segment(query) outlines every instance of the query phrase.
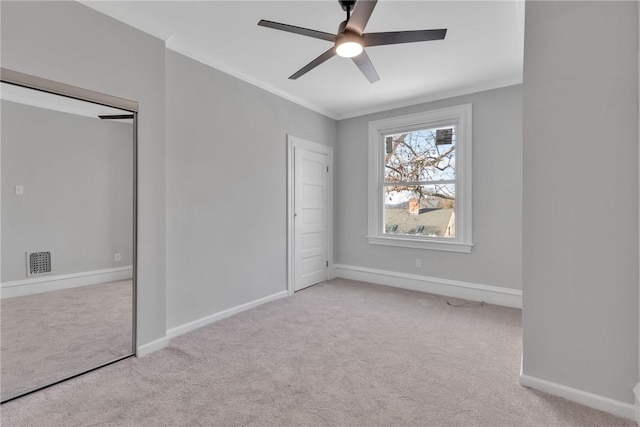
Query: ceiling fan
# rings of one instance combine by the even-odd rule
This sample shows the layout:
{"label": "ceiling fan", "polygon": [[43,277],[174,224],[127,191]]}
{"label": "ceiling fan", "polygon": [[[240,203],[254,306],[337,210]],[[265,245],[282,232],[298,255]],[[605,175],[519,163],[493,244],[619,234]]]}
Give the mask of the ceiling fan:
{"label": "ceiling fan", "polygon": [[364,29],[376,5],[377,0],[339,0],[342,9],[346,11],[347,19],[340,23],[337,35],[320,31],[264,20],[259,21],[257,25],[333,42],[335,45],[289,77],[289,79],[297,79],[337,54],[342,57],[351,58],[368,80],[373,83],[380,79],[364,47],[437,40],[445,39],[447,29],[386,32],[370,33],[364,33]]}

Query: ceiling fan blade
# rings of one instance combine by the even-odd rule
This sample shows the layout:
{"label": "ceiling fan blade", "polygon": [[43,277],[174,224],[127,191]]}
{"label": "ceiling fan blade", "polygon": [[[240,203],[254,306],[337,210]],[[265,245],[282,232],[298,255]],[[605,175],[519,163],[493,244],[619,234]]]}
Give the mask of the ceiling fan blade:
{"label": "ceiling fan blade", "polygon": [[353,62],[354,62],[369,81],[371,84],[381,79],[380,78],[366,52],[364,50],[361,54],[357,56],[352,58]]}
{"label": "ceiling fan blade", "polygon": [[336,36],[333,34],[305,28],[264,20],[260,20],[258,23],[259,26],[275,29],[292,33],[306,36],[324,40],[332,42],[336,42],[335,41]]}
{"label": "ceiling fan blade", "polygon": [[332,57],[336,54],[334,46],[306,65],[298,71],[288,78],[294,80],[305,74]]}
{"label": "ceiling fan blade", "polygon": [[127,119],[133,119],[135,115],[131,114],[121,114],[117,115],[98,115],[98,119],[99,118],[103,120],[108,120]]}
{"label": "ceiling fan blade", "polygon": [[351,15],[349,20],[346,25],[346,29],[362,34],[365,28],[376,5],[377,0],[358,0]]}
{"label": "ceiling fan blade", "polygon": [[375,46],[396,44],[416,42],[436,40],[440,40],[444,39],[447,31],[447,29],[437,29],[435,30],[427,30],[405,31],[390,32],[368,33],[363,34],[364,46]]}

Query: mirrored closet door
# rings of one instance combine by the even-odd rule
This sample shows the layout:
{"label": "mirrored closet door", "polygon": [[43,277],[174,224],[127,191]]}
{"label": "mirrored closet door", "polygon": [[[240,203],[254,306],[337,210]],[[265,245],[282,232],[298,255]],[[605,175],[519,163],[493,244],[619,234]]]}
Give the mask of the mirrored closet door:
{"label": "mirrored closet door", "polygon": [[[0,395],[2,402],[132,355],[135,351],[135,198],[136,108],[115,108],[119,99],[2,69],[1,106],[1,179]],[[103,104],[79,99],[85,96],[107,101]]]}

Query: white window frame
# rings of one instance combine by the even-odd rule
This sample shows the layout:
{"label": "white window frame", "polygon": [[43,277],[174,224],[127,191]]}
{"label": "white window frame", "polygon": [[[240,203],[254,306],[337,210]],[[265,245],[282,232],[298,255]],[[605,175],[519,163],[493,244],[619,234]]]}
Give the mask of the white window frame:
{"label": "white window frame", "polygon": [[[371,244],[470,253],[473,246],[472,235],[472,104],[467,104],[453,107],[373,121],[369,123],[368,232],[367,240]],[[383,198],[384,168],[384,135],[444,126],[456,125],[456,199],[455,210],[456,234],[455,238],[384,234]]]}

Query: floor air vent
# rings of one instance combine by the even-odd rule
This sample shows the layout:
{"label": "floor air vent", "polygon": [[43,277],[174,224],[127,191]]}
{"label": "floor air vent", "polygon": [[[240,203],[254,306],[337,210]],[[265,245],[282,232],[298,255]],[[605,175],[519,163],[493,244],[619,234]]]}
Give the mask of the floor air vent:
{"label": "floor air vent", "polygon": [[52,251],[44,251],[40,252],[26,252],[27,270],[27,277],[36,276],[50,274],[52,273]]}

